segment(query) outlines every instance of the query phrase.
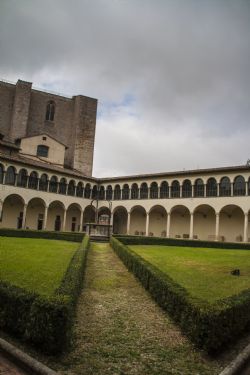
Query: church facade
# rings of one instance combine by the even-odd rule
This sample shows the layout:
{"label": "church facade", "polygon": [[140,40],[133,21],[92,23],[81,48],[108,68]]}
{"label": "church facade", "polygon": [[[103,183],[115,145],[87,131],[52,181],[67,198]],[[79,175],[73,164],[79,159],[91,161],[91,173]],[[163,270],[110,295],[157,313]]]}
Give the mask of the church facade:
{"label": "church facade", "polygon": [[15,84],[0,81],[0,228],[22,228],[43,230],[84,231],[86,223],[95,222],[105,216],[109,216],[114,233],[138,235],[238,242],[250,242],[250,166],[246,165],[188,171],[107,178],[96,178],[92,176],[92,169],[96,120],[97,100],[80,95],[69,98],[33,89],[31,83],[19,81]]}

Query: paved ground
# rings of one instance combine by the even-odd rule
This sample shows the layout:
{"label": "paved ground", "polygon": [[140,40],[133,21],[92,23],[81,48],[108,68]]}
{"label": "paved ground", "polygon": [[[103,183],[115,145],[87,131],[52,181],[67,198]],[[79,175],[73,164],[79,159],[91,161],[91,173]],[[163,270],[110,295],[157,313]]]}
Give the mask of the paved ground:
{"label": "paved ground", "polygon": [[0,375],[28,375],[28,373],[20,369],[12,363],[7,359],[0,353]]}

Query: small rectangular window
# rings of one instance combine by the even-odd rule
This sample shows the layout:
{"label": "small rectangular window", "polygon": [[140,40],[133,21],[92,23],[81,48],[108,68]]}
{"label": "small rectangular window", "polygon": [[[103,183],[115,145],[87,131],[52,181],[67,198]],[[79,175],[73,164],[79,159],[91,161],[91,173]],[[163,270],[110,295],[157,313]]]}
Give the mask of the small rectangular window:
{"label": "small rectangular window", "polygon": [[44,136],[44,137],[41,138],[46,141],[47,139],[48,138]]}
{"label": "small rectangular window", "polygon": [[44,145],[38,145],[37,148],[37,156],[44,157],[48,157],[48,153],[49,147],[48,147]]}

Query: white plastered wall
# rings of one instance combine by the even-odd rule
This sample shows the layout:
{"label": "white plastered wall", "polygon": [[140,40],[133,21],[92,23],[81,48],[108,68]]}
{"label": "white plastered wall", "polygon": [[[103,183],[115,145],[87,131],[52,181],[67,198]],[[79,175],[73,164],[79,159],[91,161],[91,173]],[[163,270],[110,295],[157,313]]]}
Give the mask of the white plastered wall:
{"label": "white plastered wall", "polygon": [[[27,138],[23,138],[20,145],[22,154],[25,154],[25,156],[31,156],[36,157],[37,153],[37,146],[39,145],[43,145],[49,147],[48,157],[38,157],[42,160],[59,165],[64,165],[65,146],[58,142],[52,138],[46,135],[38,135],[40,136],[36,136]],[[46,140],[42,139],[46,137]]]}

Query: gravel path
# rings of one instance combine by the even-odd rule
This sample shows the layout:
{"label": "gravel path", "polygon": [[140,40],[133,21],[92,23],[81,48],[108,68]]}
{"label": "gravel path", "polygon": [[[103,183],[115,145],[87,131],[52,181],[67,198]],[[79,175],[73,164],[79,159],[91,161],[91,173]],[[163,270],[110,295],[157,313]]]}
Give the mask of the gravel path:
{"label": "gravel path", "polygon": [[89,256],[84,289],[79,300],[73,350],[62,358],[59,364],[55,364],[62,374],[73,375],[166,375],[170,374],[191,375],[214,375],[219,373],[221,369],[216,361],[211,360],[197,351],[193,347],[181,334],[177,327],[171,323],[168,317],[154,302],[149,295],[135,278],[125,267],[109,246],[105,244],[93,244]]}

